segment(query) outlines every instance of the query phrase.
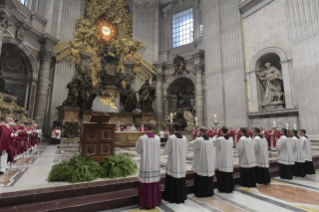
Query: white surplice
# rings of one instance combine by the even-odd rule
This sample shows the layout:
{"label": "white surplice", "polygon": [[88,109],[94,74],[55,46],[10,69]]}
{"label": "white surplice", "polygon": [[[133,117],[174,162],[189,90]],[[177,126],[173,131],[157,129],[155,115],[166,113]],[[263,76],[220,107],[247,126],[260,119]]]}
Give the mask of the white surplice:
{"label": "white surplice", "polygon": [[137,153],[141,155],[140,165],[139,170],[139,181],[143,183],[148,183],[159,182],[160,178],[160,138],[156,134],[154,138],[150,138],[146,135],[142,135],[144,136],[141,136],[136,144],[136,149]]}
{"label": "white surplice", "polygon": [[168,157],[166,169],[166,173],[171,176],[175,178],[181,178],[185,177],[186,173],[186,157],[188,141],[184,135],[182,138],[177,138],[176,135],[170,135],[168,139],[164,148],[164,150],[168,153]]}
{"label": "white surplice", "polygon": [[264,136],[262,139],[260,136],[256,136],[253,138],[254,146],[255,144],[255,149],[256,165],[259,167],[265,168],[269,168],[269,164],[268,147],[268,143]]}
{"label": "white surplice", "polygon": [[239,163],[240,167],[247,168],[251,168],[256,166],[256,160],[255,153],[255,149],[253,140],[249,137],[242,136],[239,140],[237,145],[236,147],[239,159]]}
{"label": "white surplice", "polygon": [[193,162],[193,171],[202,176],[206,176],[210,177],[214,175],[214,164],[215,166],[214,159],[214,148],[213,144],[212,139],[205,140],[203,137],[197,137],[196,139],[189,143],[189,149],[193,151],[194,151]]}
{"label": "white surplice", "polygon": [[303,154],[306,161],[312,161],[312,152],[310,139],[304,136],[300,136],[302,137],[300,139],[304,141],[303,150]]}
{"label": "white surplice", "polygon": [[222,136],[217,138],[215,136],[213,139],[213,143],[216,148],[216,160],[217,168],[219,171],[228,172],[233,172],[233,142],[234,142],[232,137],[229,137],[227,140]]}
{"label": "white surplice", "polygon": [[293,136],[292,139],[292,140],[294,143],[294,147],[293,151],[294,157],[294,161],[300,163],[304,163],[305,161],[304,153],[303,152],[304,140],[296,137],[297,136]]}
{"label": "white surplice", "polygon": [[276,144],[278,155],[278,163],[284,164],[287,165],[294,165],[294,157],[293,155],[294,143],[292,139],[284,135],[280,137]]}

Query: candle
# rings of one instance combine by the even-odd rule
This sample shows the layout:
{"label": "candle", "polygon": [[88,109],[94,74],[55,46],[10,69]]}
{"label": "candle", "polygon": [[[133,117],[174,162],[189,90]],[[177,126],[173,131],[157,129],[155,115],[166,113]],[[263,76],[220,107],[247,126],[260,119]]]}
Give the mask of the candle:
{"label": "candle", "polygon": [[297,130],[296,125],[295,123],[294,125],[294,129]]}
{"label": "candle", "polygon": [[195,117],[195,124],[197,127],[198,123],[198,119],[199,118]]}
{"label": "candle", "polygon": [[274,120],[274,127],[276,127],[276,122]]}
{"label": "candle", "polygon": [[214,114],[215,122],[217,122],[217,116],[218,115]]}
{"label": "candle", "polygon": [[170,121],[172,124],[173,120],[173,113],[170,113]]}
{"label": "candle", "polygon": [[288,131],[289,126],[288,128],[288,123],[286,123],[286,128]]}

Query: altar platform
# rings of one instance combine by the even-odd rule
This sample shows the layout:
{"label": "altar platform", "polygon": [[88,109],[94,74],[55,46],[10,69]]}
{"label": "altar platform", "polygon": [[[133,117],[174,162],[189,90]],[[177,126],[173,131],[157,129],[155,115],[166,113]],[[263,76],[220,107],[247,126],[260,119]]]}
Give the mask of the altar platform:
{"label": "altar platform", "polygon": [[[20,159],[15,165],[9,176],[7,175],[1,175],[0,184],[2,184],[0,188],[0,211],[75,211],[79,212],[84,211],[100,211],[128,206],[136,205],[138,190],[137,192],[138,180],[137,175],[113,180],[105,179],[101,179],[91,182],[73,184],[64,182],[58,182],[50,183],[46,181],[48,175],[53,165],[61,161],[70,157],[79,151],[79,146],[75,145],[53,145],[47,146],[43,145],[38,147],[38,149],[24,161]],[[193,156],[192,152],[187,152],[187,190],[190,195],[193,191],[193,171],[191,171]],[[135,152],[135,147],[124,147],[122,148],[116,147],[115,152],[118,154],[124,154],[130,156],[138,163],[141,157]],[[279,170],[276,152],[269,152],[271,177],[275,177],[279,175]],[[161,184],[164,185],[167,156],[162,147],[161,150]],[[234,178],[235,184],[239,184],[240,176],[238,162],[238,157],[235,149],[233,154],[234,170]],[[319,168],[319,150],[313,150],[314,163],[316,168]]]}

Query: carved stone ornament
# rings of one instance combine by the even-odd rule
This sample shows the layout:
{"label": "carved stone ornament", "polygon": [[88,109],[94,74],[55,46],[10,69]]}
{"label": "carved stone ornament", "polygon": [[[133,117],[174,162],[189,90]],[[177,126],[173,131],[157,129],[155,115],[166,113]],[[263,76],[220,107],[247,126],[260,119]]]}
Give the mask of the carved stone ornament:
{"label": "carved stone ornament", "polygon": [[9,16],[5,13],[1,13],[0,16],[0,28],[4,30],[8,29],[8,27],[10,27],[12,25],[9,20]]}
{"label": "carved stone ornament", "polygon": [[193,67],[196,74],[202,74],[203,73],[205,68],[205,64],[204,63],[200,63],[193,66]]}
{"label": "carved stone ornament", "polygon": [[165,78],[165,75],[161,73],[156,73],[156,81],[161,82],[163,82]]}
{"label": "carved stone ornament", "polygon": [[27,33],[30,29],[31,28],[29,24],[28,23],[28,18],[24,20],[22,25],[21,25],[17,31],[17,32],[16,36],[18,40],[23,41],[23,40],[25,37]]}
{"label": "carved stone ornament", "polygon": [[46,48],[48,47],[42,46],[39,53],[40,57],[41,60],[50,61],[51,61],[51,60],[54,55],[55,54],[51,51]]}
{"label": "carved stone ornament", "polygon": [[147,18],[151,17],[153,16],[158,5],[159,4],[155,1],[156,2],[137,3],[136,1],[135,6],[135,8],[138,14],[138,17]]}

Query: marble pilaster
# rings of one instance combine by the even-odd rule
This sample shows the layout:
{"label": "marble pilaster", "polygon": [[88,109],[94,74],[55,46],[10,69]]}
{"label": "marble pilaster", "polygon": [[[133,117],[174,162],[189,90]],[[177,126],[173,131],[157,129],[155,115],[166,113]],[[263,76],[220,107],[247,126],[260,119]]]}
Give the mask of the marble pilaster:
{"label": "marble pilaster", "polygon": [[153,64],[156,68],[156,113],[158,130],[159,132],[162,128],[162,124],[163,110],[163,87],[164,73],[165,63],[163,62],[158,62]]}
{"label": "marble pilaster", "polygon": [[9,17],[7,13],[3,12],[4,13],[0,13],[0,54],[1,52],[3,40],[3,37],[4,31],[8,29],[12,24],[9,21]]}
{"label": "marble pilaster", "polygon": [[44,45],[41,49],[39,53],[40,57],[40,67],[38,84],[37,89],[35,108],[35,113],[34,118],[40,128],[43,129],[46,115],[50,85],[50,70],[52,59],[54,55],[52,51],[48,49],[48,47]]}
{"label": "marble pilaster", "polygon": [[203,126],[204,124],[204,106],[203,87],[203,74],[205,69],[204,60],[204,52],[200,50],[197,53],[193,54],[193,60],[194,66],[193,66],[196,76],[195,95],[195,100],[196,116],[198,120],[198,124],[199,126]]}

